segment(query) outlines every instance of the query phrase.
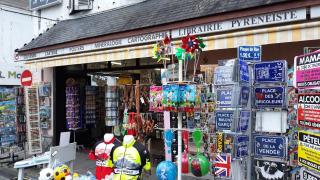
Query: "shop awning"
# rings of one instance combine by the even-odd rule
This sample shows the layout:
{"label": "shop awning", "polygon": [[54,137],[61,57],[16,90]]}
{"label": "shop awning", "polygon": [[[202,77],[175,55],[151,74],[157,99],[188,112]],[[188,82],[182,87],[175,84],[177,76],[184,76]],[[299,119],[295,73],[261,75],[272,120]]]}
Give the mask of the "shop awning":
{"label": "shop awning", "polygon": [[[312,40],[318,40],[320,36],[320,22],[312,22],[308,23],[305,23],[259,29],[228,33],[220,35],[214,35],[203,38],[207,46],[204,50],[207,51],[223,49],[234,48],[243,45],[265,45],[270,44],[292,42]],[[81,64],[101,62],[123,60],[139,58],[152,57],[153,45],[144,45],[140,46],[130,47],[115,49],[93,52],[64,56],[42,59],[43,60],[26,61],[25,64],[31,68],[41,68],[61,66]],[[177,46],[181,41],[175,41]]]}

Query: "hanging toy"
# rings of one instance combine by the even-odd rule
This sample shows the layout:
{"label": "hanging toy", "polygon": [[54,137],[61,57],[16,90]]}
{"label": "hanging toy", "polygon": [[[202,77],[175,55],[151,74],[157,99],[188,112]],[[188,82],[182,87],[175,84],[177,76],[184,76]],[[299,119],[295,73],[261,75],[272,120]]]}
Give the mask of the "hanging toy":
{"label": "hanging toy", "polygon": [[156,175],[158,180],[176,180],[177,174],[177,167],[173,162],[169,161],[164,161],[160,162],[156,169]]}
{"label": "hanging toy", "polygon": [[199,130],[198,129],[192,133],[193,139],[195,143],[197,150],[197,155],[191,159],[191,172],[194,176],[199,177],[204,176],[208,173],[210,168],[210,164],[208,160],[204,155],[200,153],[200,148],[203,135],[203,133]]}
{"label": "hanging toy", "polygon": [[189,159],[188,155],[189,145],[189,132],[187,131],[182,131],[182,138],[184,145],[184,151],[182,155],[182,173],[188,174],[189,172]]}
{"label": "hanging toy", "polygon": [[173,142],[174,136],[174,132],[171,130],[166,130],[164,133],[165,140],[165,144],[167,145],[168,152],[166,152],[170,155],[172,154],[171,149],[172,144]]}
{"label": "hanging toy", "polygon": [[42,169],[40,172],[38,180],[54,180],[54,171],[50,168],[44,168],[46,169]]}
{"label": "hanging toy", "polygon": [[66,165],[62,165],[57,167],[54,169],[54,180],[66,180],[66,179],[71,177],[71,179],[72,179],[70,171],[70,168]]}

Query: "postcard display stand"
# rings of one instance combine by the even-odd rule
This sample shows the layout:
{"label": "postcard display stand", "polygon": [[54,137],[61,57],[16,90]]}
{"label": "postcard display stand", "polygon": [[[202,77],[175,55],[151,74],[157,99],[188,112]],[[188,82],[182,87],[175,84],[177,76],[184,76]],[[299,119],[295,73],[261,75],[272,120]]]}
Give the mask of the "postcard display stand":
{"label": "postcard display stand", "polygon": [[320,57],[320,51],[316,51],[311,53],[298,56],[295,57],[295,84],[298,89],[297,117],[297,121],[299,129],[297,137],[298,141],[298,149],[297,147],[298,155],[297,160],[299,166],[301,166],[300,173],[300,179],[303,180],[316,179],[320,179],[320,121],[319,117],[320,103],[320,63],[319,65]]}
{"label": "postcard display stand", "polygon": [[212,163],[212,174],[218,179],[222,178],[225,179],[247,179],[248,166],[250,161],[249,154],[250,154],[249,137],[250,132],[249,131],[251,118],[250,105],[250,92],[251,87],[250,84],[251,78],[249,66],[245,61],[240,61],[236,59],[219,61],[214,73],[214,90],[216,97],[216,106],[213,117],[214,117],[216,133],[216,145],[215,152],[211,155],[210,159]]}
{"label": "postcard display stand", "polygon": [[39,100],[38,90],[37,86],[34,86],[30,87],[26,87],[25,90],[25,96],[27,127],[27,132],[28,150],[29,154],[35,154],[42,153],[41,136],[40,122],[39,109]]}
{"label": "postcard display stand", "polygon": [[[254,106],[256,114],[254,129],[255,133],[253,135],[254,163],[255,179],[287,179],[289,170],[287,166],[288,162],[288,135],[286,134],[288,127],[287,119],[288,115],[287,102],[287,62],[283,59],[278,61],[271,61],[261,62],[253,64],[254,80],[254,89],[253,93],[254,101]],[[273,167],[275,172],[267,171],[268,166]]]}

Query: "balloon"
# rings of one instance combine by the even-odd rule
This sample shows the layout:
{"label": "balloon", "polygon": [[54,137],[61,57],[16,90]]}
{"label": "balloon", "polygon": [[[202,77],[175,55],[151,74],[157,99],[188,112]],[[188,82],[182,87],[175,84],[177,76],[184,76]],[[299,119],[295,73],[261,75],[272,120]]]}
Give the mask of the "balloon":
{"label": "balloon", "polygon": [[163,161],[159,163],[156,169],[156,175],[158,180],[176,180],[177,174],[177,167],[173,162],[169,161]]}
{"label": "balloon", "polygon": [[197,154],[196,156],[191,159],[191,172],[194,176],[199,177],[204,176],[208,173],[210,169],[210,165],[209,161],[205,156],[201,154]]}

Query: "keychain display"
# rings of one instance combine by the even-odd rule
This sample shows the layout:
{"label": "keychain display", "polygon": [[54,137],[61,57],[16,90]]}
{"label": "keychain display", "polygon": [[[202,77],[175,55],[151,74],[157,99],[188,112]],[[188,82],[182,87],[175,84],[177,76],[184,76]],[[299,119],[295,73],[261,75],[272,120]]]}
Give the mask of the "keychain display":
{"label": "keychain display", "polygon": [[66,85],[67,83],[66,92],[66,111],[67,129],[69,130],[73,130],[80,129],[82,126],[82,124],[80,116],[80,88],[76,83],[74,79],[71,78],[67,80]]}

